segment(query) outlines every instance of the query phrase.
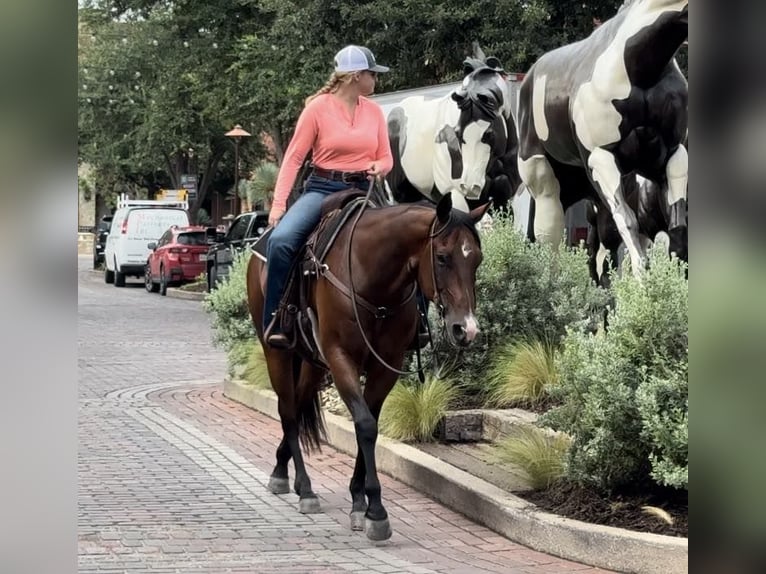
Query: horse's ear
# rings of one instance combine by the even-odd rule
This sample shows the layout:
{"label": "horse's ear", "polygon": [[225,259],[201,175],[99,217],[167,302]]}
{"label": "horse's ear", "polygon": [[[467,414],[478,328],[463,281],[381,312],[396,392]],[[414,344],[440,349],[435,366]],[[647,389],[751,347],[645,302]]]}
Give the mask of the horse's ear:
{"label": "horse's ear", "polygon": [[478,41],[474,40],[472,43],[472,53],[473,57],[483,62],[486,58],[485,54],[481,48]]}
{"label": "horse's ear", "polygon": [[437,205],[437,217],[440,223],[445,224],[449,221],[450,216],[452,208],[452,198],[450,193],[446,193],[448,194],[444,194]]}
{"label": "horse's ear", "polygon": [[478,223],[484,216],[488,210],[492,203],[491,198],[487,203],[472,210],[469,214],[474,224]]}
{"label": "horse's ear", "polygon": [[503,71],[503,67],[498,58],[494,57],[488,57],[486,60],[486,65],[494,70],[501,72]]}

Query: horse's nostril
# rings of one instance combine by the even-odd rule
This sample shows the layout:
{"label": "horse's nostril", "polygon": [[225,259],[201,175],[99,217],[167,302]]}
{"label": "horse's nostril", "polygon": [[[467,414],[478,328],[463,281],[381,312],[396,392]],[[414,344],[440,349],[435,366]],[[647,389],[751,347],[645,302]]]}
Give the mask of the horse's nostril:
{"label": "horse's nostril", "polygon": [[461,324],[455,323],[452,327],[453,338],[454,337],[456,341],[461,341],[465,340],[466,334],[466,330]]}

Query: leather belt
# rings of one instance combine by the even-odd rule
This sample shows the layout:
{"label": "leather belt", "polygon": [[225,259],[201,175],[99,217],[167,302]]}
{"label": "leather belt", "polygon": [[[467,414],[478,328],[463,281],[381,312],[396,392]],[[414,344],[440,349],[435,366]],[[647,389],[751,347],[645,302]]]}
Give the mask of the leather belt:
{"label": "leather belt", "polygon": [[346,183],[364,181],[367,179],[367,173],[363,171],[345,172],[346,171],[326,170],[318,167],[314,167],[311,174],[318,177]]}

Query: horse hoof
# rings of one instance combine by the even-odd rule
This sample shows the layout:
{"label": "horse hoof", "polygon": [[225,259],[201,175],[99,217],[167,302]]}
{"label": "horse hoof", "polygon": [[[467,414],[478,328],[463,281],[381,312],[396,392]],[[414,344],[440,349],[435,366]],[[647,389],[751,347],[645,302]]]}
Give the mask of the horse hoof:
{"label": "horse hoof", "polygon": [[280,478],[272,476],[269,480],[268,487],[269,491],[273,494],[286,494],[290,492],[289,482],[288,478]]}
{"label": "horse hoof", "polygon": [[365,527],[365,511],[352,511],[350,514],[350,523],[352,531],[363,531]]}
{"label": "horse hoof", "polygon": [[365,531],[368,539],[375,541],[381,541],[389,539],[392,535],[389,519],[378,520],[376,521],[365,517]]}
{"label": "horse hoof", "polygon": [[319,501],[317,497],[310,498],[301,498],[299,501],[299,512],[303,514],[309,514],[320,513],[321,509]]}

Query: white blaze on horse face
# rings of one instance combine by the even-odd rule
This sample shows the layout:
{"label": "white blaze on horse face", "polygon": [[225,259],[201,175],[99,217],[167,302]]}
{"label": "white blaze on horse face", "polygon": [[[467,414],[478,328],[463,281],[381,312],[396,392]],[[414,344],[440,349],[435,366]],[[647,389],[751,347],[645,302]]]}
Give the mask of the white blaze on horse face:
{"label": "white blaze on horse face", "polygon": [[465,239],[461,247],[461,251],[465,259],[466,258],[467,259],[472,252],[472,249],[466,240],[465,242]]}
{"label": "white blaze on horse face", "polygon": [[536,134],[541,141],[547,141],[550,133],[545,115],[545,94],[547,75],[535,76],[533,88],[533,121]]}
{"label": "white blaze on horse face", "polygon": [[459,184],[459,188],[467,198],[478,199],[484,186],[487,168],[489,163],[491,150],[489,145],[482,142],[482,137],[491,123],[484,120],[477,120],[465,126],[463,133],[463,142],[461,147],[463,166],[463,172]]}
{"label": "white blaze on horse face", "polygon": [[613,154],[600,148],[593,150],[588,159],[588,166],[592,171],[593,181],[599,186],[602,197],[606,202],[622,239],[626,246],[630,255],[633,274],[639,278],[643,272],[644,252],[638,239],[638,223],[634,212],[627,204],[624,198],[621,187],[621,174]]}
{"label": "white blaze on horse face", "polygon": [[671,206],[681,200],[687,198],[688,170],[688,155],[684,146],[680,145],[676,151],[670,158],[666,166],[666,172],[668,184],[668,204]]}
{"label": "white blaze on horse face", "polygon": [[643,28],[651,25],[667,11],[680,11],[688,4],[688,0],[677,1],[663,0],[649,0],[642,2],[635,2],[623,9],[630,11],[610,44],[596,61],[591,80],[585,83],[578,89],[572,104],[572,114],[577,136],[587,150],[619,141],[620,137],[619,127],[622,117],[614,107],[612,100],[624,100],[630,95],[631,87],[624,59],[625,46],[628,40]]}
{"label": "white blaze on horse face", "polygon": [[466,341],[470,342],[474,340],[479,331],[477,321],[473,313],[470,313],[465,319]]}

